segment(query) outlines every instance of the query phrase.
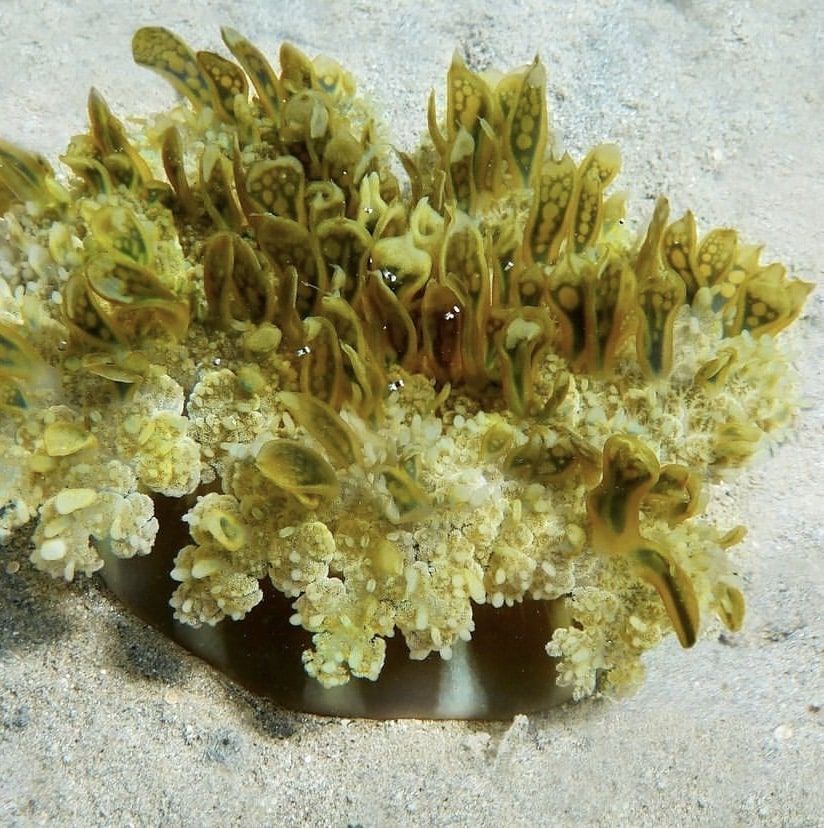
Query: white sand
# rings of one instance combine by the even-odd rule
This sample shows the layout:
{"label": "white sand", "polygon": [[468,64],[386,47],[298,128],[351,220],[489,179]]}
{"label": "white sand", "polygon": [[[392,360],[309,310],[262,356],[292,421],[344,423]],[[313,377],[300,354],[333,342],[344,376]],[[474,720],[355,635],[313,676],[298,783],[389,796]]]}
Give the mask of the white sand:
{"label": "white sand", "polygon": [[[254,698],[132,619],[89,582],[67,589],[31,572],[22,552],[1,554],[24,562],[19,573],[0,576],[0,824],[675,824],[820,824],[824,819],[824,682],[822,675],[824,416],[824,291],[817,291],[792,336],[809,404],[790,443],[715,497],[738,507],[751,532],[742,562],[750,611],[741,634],[711,637],[686,654],[672,642],[650,657],[647,685],[627,701],[593,701],[507,724],[341,721],[291,714]],[[97,85],[118,114],[147,112],[168,105],[174,96],[156,76],[131,64],[129,38],[138,25],[166,24],[197,48],[219,48],[219,24],[237,27],[271,55],[285,38],[311,53],[326,51],[346,64],[385,114],[401,146],[411,147],[423,126],[426,95],[433,85],[441,91],[452,50],[459,47],[474,65],[516,66],[539,51],[549,66],[554,125],[573,154],[606,139],[621,143],[626,163],[619,185],[631,189],[631,216],[646,221],[655,193],[669,194],[675,215],[692,206],[702,227],[730,224],[804,278],[823,283],[824,105],[824,6],[808,0],[715,3],[698,0],[594,2],[487,0],[478,3],[264,2],[80,2],[4,0],[0,5],[0,134],[55,157],[72,133],[84,130],[87,87]]]}

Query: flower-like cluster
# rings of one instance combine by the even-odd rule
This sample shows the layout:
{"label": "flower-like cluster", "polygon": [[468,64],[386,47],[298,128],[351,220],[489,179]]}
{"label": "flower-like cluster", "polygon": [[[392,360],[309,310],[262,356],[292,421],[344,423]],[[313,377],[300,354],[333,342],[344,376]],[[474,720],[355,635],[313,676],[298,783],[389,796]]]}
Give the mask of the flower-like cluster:
{"label": "flower-like cluster", "polygon": [[456,56],[448,73],[446,118],[439,123],[433,94],[427,111],[430,140],[414,154],[396,151],[338,63],[282,46],[279,74],[241,34],[224,28],[223,40],[234,58],[191,50],[169,30],[140,29],[132,40],[135,60],[167,78],[187,101],[130,133],[94,89],[89,98],[90,131],[73,139],[62,160],[72,173],[62,184],[44,159],[0,141],[0,272],[0,403],[3,407],[0,534],[35,519],[33,564],[65,579],[100,569],[103,555],[149,554],[158,531],[152,497],[198,496],[187,516],[192,543],[179,551],[171,577],[180,583],[171,600],[176,618],[194,625],[241,619],[263,599],[263,579],[295,602],[292,621],[313,634],[314,648],[303,653],[306,671],[327,686],[380,675],[387,637],[401,632],[413,658],[450,655],[455,642],[473,636],[473,604],[512,605],[526,598],[567,601],[570,621],[547,644],[576,695],[638,681],[641,654],[672,630],[688,648],[711,615],[736,630],[745,613],[741,586],[725,551],[744,537],[740,527],[722,533],[700,519],[708,501],[702,487],[714,467],[742,464],[771,432],[780,437],[796,410],[793,381],[774,337],[799,315],[810,285],[788,277],[728,228],[699,235],[691,212],[672,222],[666,200],[659,199],[647,231],[638,239],[624,225],[624,197],[606,194],[621,165],[615,145],[598,145],[581,162],[549,153],[544,69],[539,61],[504,76],[473,72]]}

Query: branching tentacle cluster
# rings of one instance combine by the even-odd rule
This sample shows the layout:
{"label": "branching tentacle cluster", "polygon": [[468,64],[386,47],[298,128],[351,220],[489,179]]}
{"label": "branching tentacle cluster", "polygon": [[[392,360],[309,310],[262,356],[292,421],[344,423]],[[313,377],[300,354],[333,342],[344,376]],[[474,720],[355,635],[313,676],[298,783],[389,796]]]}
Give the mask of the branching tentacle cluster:
{"label": "branching tentacle cluster", "polygon": [[[556,632],[548,650],[561,658],[561,680],[591,692],[598,672],[615,685],[628,684],[639,670],[638,656],[670,629],[691,646],[708,612],[735,630],[743,620],[743,595],[724,551],[743,534],[718,532],[698,518],[707,501],[700,484],[712,466],[740,464],[792,417],[794,397],[774,337],[798,316],[810,288],[723,227],[699,238],[692,212],[670,222],[668,202],[660,198],[647,231],[637,241],[624,224],[625,196],[607,193],[621,166],[616,145],[599,144],[579,162],[549,152],[545,70],[539,60],[504,76],[474,72],[456,55],[448,72],[446,117],[440,122],[433,92],[427,112],[430,142],[413,154],[394,150],[339,64],[282,46],[278,74],[259,50],[233,29],[222,30],[231,58],[192,50],[170,31],[149,26],[133,36],[134,58],[169,81],[187,102],[138,132],[128,130],[94,89],[89,96],[89,133],[74,138],[62,160],[73,176],[62,185],[45,159],[0,141],[0,204],[16,263],[0,311],[0,380],[10,476],[2,519],[7,532],[39,512],[34,564],[67,578],[99,568],[101,552],[148,553],[158,527],[146,510],[150,494],[201,495],[188,517],[193,543],[179,553],[172,576],[181,583],[172,600],[177,617],[195,625],[244,616],[262,599],[261,578],[296,600],[293,621],[314,634],[314,648],[303,655],[308,672],[328,686],[381,671],[385,638],[399,628],[416,659],[435,651],[448,658],[455,641],[472,634],[472,604],[568,597],[574,624]],[[108,473],[97,486],[89,470],[105,462]]]}

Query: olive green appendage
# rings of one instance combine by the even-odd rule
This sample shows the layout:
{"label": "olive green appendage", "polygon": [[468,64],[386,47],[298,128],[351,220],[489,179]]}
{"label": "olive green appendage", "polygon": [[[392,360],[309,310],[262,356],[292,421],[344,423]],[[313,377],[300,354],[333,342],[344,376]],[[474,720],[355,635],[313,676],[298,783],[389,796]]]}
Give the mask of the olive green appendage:
{"label": "olive green appendage", "polygon": [[132,40],[132,51],[135,62],[153,70],[166,79],[178,92],[189,100],[197,110],[212,104],[212,96],[209,80],[191,49],[177,36],[163,27],[144,27],[136,31]]}
{"label": "olive green appendage", "polygon": [[682,646],[690,647],[696,642],[700,619],[697,600],[692,585],[684,572],[660,546],[643,537],[640,525],[641,504],[657,484],[661,470],[654,453],[637,438],[614,434],[604,445],[602,481],[588,494],[587,511],[590,524],[590,542],[597,553],[625,557],[639,577],[651,584],[659,594]]}

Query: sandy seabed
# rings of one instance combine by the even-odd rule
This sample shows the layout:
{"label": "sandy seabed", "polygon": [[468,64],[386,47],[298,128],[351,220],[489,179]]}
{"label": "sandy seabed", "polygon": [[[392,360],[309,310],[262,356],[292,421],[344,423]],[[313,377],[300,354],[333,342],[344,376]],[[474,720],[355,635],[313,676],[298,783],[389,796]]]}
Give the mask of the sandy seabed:
{"label": "sandy seabed", "polygon": [[[672,640],[649,656],[644,689],[628,700],[593,700],[506,723],[339,720],[290,713],[251,696],[128,615],[92,580],[65,587],[31,571],[22,549],[5,549],[0,574],[0,824],[316,825],[542,825],[565,824],[820,825],[824,820],[824,623],[824,509],[821,496],[824,473],[824,292],[818,289],[785,342],[795,353],[807,405],[790,440],[749,472],[715,487],[714,498],[751,529],[740,556],[749,607],[744,629],[736,635],[713,633],[687,654]],[[72,134],[84,131],[87,88],[98,86],[117,115],[150,113],[173,102],[172,89],[130,61],[130,37],[136,27],[154,23],[172,28],[194,47],[221,50],[219,26],[228,23],[273,56],[284,39],[310,53],[327,52],[351,70],[403,148],[412,148],[425,124],[425,101],[431,87],[441,91],[452,51],[459,48],[474,67],[512,68],[539,52],[548,66],[552,125],[577,159],[593,144],[613,140],[623,147],[624,168],[617,186],[630,189],[630,216],[641,227],[658,193],[669,195],[674,216],[690,206],[702,228],[729,225],[808,281],[824,282],[824,143],[820,138],[824,116],[824,6],[804,0],[738,3],[696,0],[593,2],[303,2],[75,2],[0,2],[0,134],[55,158]]]}

